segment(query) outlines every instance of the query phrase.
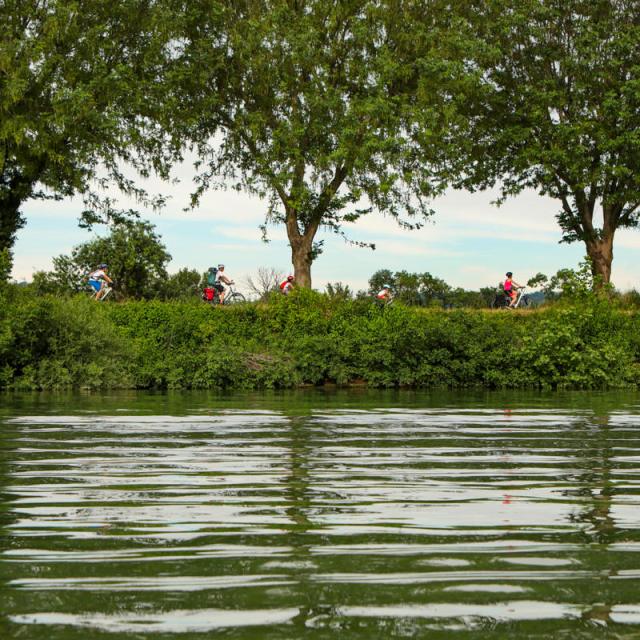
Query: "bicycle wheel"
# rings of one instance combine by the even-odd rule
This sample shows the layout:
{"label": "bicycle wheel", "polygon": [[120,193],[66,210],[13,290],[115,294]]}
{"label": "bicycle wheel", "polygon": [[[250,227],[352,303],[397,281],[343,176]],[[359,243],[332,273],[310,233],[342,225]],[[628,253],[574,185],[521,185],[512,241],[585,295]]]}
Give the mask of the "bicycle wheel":
{"label": "bicycle wheel", "polygon": [[225,298],[224,305],[230,305],[237,304],[246,302],[246,300],[242,293],[235,292]]}

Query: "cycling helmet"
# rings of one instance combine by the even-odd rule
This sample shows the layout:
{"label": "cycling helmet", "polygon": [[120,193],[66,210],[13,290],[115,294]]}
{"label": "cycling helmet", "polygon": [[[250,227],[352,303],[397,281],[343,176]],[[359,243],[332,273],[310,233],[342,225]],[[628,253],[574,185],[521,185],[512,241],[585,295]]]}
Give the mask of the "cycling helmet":
{"label": "cycling helmet", "polygon": [[108,265],[104,263],[102,263],[98,265],[98,269],[104,269],[108,268]]}
{"label": "cycling helmet", "polygon": [[294,276],[292,275],[288,275],[286,280],[290,282],[294,280]]}
{"label": "cycling helmet", "polygon": [[506,277],[512,277],[513,273],[512,275],[512,271],[511,273],[510,271],[506,273]]}
{"label": "cycling helmet", "polygon": [[225,267],[225,265],[223,264],[218,264],[217,268],[220,269],[224,269]]}
{"label": "cycling helmet", "polygon": [[391,289],[391,285],[387,284],[383,284],[383,289]]}

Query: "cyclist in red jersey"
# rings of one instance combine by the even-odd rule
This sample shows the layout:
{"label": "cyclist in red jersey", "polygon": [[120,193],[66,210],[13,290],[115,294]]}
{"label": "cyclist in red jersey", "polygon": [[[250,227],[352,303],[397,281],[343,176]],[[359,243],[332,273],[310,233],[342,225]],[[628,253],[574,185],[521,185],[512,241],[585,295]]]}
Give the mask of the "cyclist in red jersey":
{"label": "cyclist in red jersey", "polygon": [[523,287],[514,281],[512,272],[506,272],[506,279],[503,286],[505,294],[509,297],[511,301],[508,306],[513,307],[517,300],[517,290]]}
{"label": "cyclist in red jersey", "polygon": [[295,279],[293,275],[289,275],[279,286],[280,291],[285,295],[289,294],[293,288],[294,282]]}

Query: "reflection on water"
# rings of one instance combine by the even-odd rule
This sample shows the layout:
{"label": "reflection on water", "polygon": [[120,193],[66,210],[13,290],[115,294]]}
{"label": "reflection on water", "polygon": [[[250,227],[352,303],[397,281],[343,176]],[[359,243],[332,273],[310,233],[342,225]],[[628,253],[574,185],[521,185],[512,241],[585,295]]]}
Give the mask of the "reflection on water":
{"label": "reflection on water", "polygon": [[227,408],[217,412],[195,408],[191,415],[95,414],[80,412],[7,415],[0,425],[1,556],[0,616],[8,616],[9,637],[49,638],[138,637],[223,633],[225,638],[355,638],[419,637],[440,631],[443,637],[592,637],[604,631],[608,637],[632,637],[640,623],[640,415],[633,407],[604,412],[572,408],[418,408],[357,409],[322,408],[300,411]]}

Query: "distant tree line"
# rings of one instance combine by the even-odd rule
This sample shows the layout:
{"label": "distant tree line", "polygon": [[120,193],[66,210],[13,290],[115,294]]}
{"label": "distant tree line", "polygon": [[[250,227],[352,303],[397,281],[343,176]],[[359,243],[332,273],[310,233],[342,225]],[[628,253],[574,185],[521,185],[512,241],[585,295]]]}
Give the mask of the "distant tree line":
{"label": "distant tree line", "polygon": [[[37,295],[50,294],[61,296],[73,295],[87,290],[87,276],[101,262],[108,263],[110,276],[115,282],[116,297],[121,300],[130,299],[189,300],[199,296],[206,282],[207,274],[192,268],[183,268],[170,275],[167,269],[171,256],[154,226],[145,220],[114,222],[106,235],[96,237],[73,248],[70,253],[53,257],[53,270],[36,272],[28,285]],[[407,306],[433,307],[446,309],[463,308],[488,308],[502,283],[471,290],[453,286],[428,272],[421,273],[380,269],[371,276],[366,290],[355,291],[350,286],[340,282],[328,283],[325,292],[333,300],[373,299],[384,285],[390,285],[394,301]],[[574,300],[591,295],[594,289],[594,277],[590,260],[586,258],[576,269],[563,268],[550,277],[540,273],[529,279],[526,286],[538,289],[540,293],[536,300],[537,304],[554,302],[564,298]],[[285,277],[285,273],[275,268],[260,267],[255,275],[247,276],[245,284],[251,298],[260,302],[269,302],[274,295],[280,297],[279,285]],[[640,294],[633,291],[622,294],[608,286],[609,294],[637,306],[640,301]],[[0,252],[0,281],[8,279],[10,264],[5,253]]]}

